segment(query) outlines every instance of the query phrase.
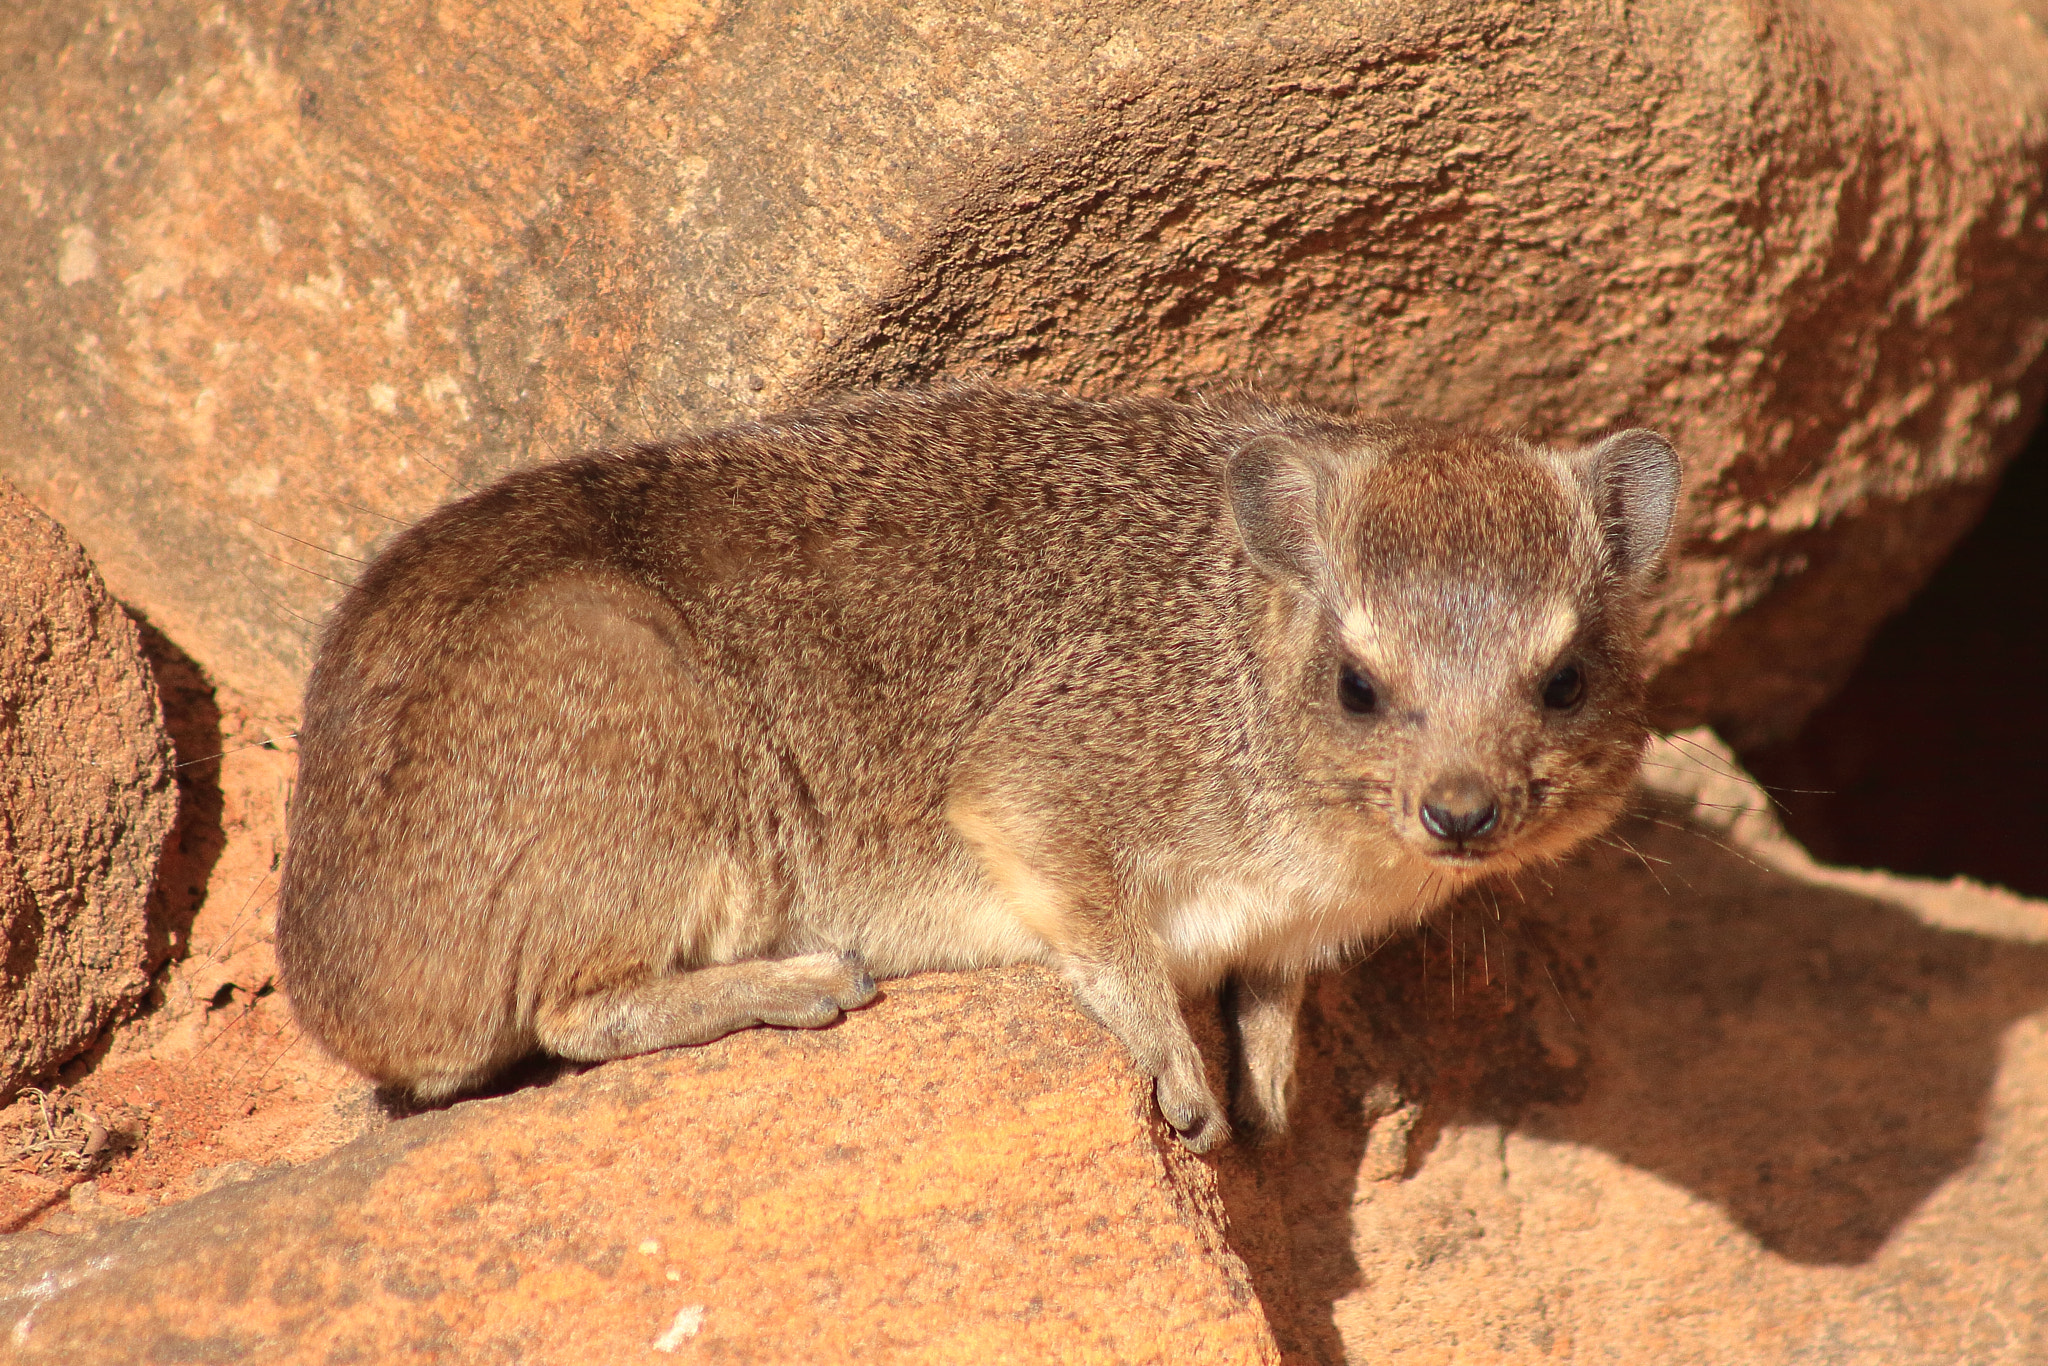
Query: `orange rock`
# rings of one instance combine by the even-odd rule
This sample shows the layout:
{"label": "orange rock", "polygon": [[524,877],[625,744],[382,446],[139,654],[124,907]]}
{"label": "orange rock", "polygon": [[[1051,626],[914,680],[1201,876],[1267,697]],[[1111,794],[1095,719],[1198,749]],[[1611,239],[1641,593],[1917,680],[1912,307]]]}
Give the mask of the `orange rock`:
{"label": "orange rock", "polygon": [[85,1047],[119,1010],[140,996],[168,946],[149,924],[148,897],[176,807],[168,740],[135,625],[109,595],[78,543],[0,480],[0,942],[6,957],[0,976],[0,1102]]}
{"label": "orange rock", "polygon": [[1279,1148],[1191,1158],[1164,1133],[1122,1053],[1041,969],[910,979],[824,1033],[756,1031],[400,1121],[297,1169],[229,1164],[200,1178],[208,1193],[133,1220],[74,1195],[68,1234],[0,1239],[0,1361],[445,1361],[726,1360],[1005,1360],[1395,1362],[1671,1361],[1750,1366],[1826,1356],[1904,1366],[2035,1362],[2048,1347],[2048,905],[1992,889],[1813,866],[1722,751],[1694,735],[1652,756],[1663,788],[1580,860],[1484,897],[1315,986],[1305,1020],[1294,1136]]}
{"label": "orange rock", "polygon": [[1249,377],[1315,400],[1512,426],[1561,440],[1637,423],[1666,429],[1688,460],[1691,503],[1657,638],[1666,719],[1711,718],[1740,743],[1796,723],[1971,519],[2041,396],[2048,334],[2048,35],[2007,0],[1793,0],[1761,13],[1745,0],[1660,0],[1623,7],[1311,0],[1283,5],[984,0],[927,7],[598,1],[539,8],[463,0],[143,4],[126,0],[17,0],[1,12],[0,181],[15,188],[0,234],[0,466],[87,544],[111,582],[223,682],[289,716],[307,665],[310,625],[392,524],[509,465],[750,415],[827,388],[916,382],[977,369],[1091,392]]}
{"label": "orange rock", "polygon": [[709,1046],[615,1063],[547,1086],[406,1119],[306,1166],[245,1180],[81,1240],[29,1233],[0,1246],[0,1337],[11,1361],[128,1362],[192,1354],[246,1361],[446,1361],[809,1360],[1240,1362],[1278,1359],[1251,1282],[1226,1243],[1213,1177],[1172,1142],[1115,1043],[1074,1011],[1065,987],[1042,969],[926,978],[890,983],[884,1000],[824,1032],[750,1031]]}

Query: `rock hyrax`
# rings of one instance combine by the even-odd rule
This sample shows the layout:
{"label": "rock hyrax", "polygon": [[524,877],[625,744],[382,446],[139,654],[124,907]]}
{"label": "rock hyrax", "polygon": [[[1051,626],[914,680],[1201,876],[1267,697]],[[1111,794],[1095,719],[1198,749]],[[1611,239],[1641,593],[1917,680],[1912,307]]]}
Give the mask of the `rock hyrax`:
{"label": "rock hyrax", "polygon": [[973,386],[861,397],[719,432],[529,468],[433,513],[378,554],[326,624],[306,700],[277,942],[297,1017],[318,1040],[371,1077],[429,1100],[463,1091],[534,1051],[589,1061],[707,1040],[755,1024],[818,1026],[873,997],[872,977],[1036,961],[1054,966],[1152,1079],[1164,1118],[1198,1151],[1228,1134],[1177,997],[1224,988],[1234,1041],[1234,1116],[1259,1136],[1284,1128],[1304,975],[1418,917],[1473,880],[1559,854],[1611,820],[1643,746],[1638,615],[1672,522],[1679,465],[1664,439],[1638,429],[1577,450],[1540,447],[1511,436],[1343,417],[1251,398],[1102,402]]}

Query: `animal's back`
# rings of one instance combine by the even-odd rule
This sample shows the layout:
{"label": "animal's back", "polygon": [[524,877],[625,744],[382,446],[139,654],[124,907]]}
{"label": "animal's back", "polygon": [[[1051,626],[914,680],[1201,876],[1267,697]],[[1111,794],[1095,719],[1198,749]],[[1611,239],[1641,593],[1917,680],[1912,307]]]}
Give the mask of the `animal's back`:
{"label": "animal's back", "polygon": [[1039,957],[1044,948],[993,906],[993,889],[944,822],[945,780],[973,725],[1039,660],[1078,637],[1149,631],[1167,654],[1216,638],[1214,615],[1239,611],[1213,462],[1245,413],[1160,403],[1101,405],[983,388],[867,400],[670,445],[595,456],[523,472],[437,513],[390,545],[336,610],[309,687],[278,941],[296,1008],[310,1030],[375,1076],[479,1075],[531,1050],[543,1002],[668,968],[856,946],[883,972]]}

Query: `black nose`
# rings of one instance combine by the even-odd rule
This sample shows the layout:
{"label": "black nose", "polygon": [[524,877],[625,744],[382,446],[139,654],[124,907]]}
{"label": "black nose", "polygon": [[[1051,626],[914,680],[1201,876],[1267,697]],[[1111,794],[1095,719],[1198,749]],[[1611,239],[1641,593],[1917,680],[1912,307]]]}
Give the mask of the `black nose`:
{"label": "black nose", "polygon": [[1419,812],[1421,823],[1433,836],[1448,841],[1460,842],[1484,835],[1498,824],[1499,809],[1490,792],[1475,778],[1464,777],[1439,783],[1424,799]]}

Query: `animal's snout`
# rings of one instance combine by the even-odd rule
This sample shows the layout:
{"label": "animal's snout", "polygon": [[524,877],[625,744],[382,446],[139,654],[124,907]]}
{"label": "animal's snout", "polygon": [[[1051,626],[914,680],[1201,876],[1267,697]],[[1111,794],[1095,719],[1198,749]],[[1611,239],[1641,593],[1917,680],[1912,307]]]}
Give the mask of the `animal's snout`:
{"label": "animal's snout", "polygon": [[1499,804],[1489,786],[1475,774],[1458,774],[1438,781],[1423,795],[1418,814],[1424,828],[1438,839],[1460,845],[1488,834],[1500,824]]}

